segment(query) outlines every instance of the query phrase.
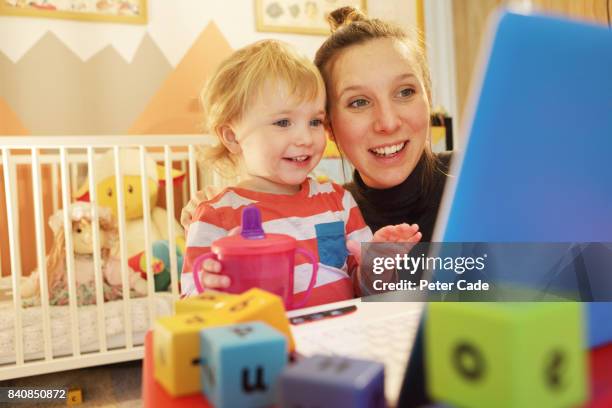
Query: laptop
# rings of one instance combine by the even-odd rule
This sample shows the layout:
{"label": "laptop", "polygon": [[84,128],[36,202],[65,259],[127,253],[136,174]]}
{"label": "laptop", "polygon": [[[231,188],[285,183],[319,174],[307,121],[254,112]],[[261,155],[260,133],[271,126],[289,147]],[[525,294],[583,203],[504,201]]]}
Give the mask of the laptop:
{"label": "laptop", "polygon": [[[602,26],[588,25],[540,15],[527,15],[500,10],[490,18],[487,39],[481,50],[477,74],[474,81],[459,144],[461,150],[454,153],[451,174],[456,175],[448,180],[433,238],[434,242],[612,242],[612,68],[612,31]],[[388,400],[399,407],[416,406],[427,402],[423,359],[422,304],[355,302],[357,309],[353,314],[306,324],[294,330],[299,351],[306,350],[305,354],[330,353],[342,355],[352,341],[356,326],[364,330],[382,320],[404,321],[403,325],[388,326],[389,330],[404,331],[411,340],[401,345],[410,357],[401,379],[396,368],[386,372],[386,395]],[[338,308],[333,304],[319,307],[320,311]],[[387,347],[396,347],[390,334]],[[317,344],[310,343],[316,338],[320,339]]]}

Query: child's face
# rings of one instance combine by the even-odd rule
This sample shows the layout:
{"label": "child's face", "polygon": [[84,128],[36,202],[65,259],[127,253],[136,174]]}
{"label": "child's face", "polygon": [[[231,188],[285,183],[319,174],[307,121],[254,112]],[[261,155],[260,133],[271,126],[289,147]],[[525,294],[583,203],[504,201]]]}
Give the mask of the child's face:
{"label": "child's face", "polygon": [[262,191],[288,193],[297,191],[309,173],[320,162],[326,143],[323,123],[325,116],[325,94],[322,88],[314,100],[299,102],[291,95],[285,85],[276,81],[266,81],[259,97],[249,106],[242,119],[232,126],[249,179],[245,184]]}

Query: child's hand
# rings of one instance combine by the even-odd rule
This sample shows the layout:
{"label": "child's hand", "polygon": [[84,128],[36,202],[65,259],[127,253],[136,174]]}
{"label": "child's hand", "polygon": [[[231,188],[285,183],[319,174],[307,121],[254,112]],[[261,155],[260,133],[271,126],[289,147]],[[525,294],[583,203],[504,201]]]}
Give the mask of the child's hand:
{"label": "child's hand", "polygon": [[222,266],[220,262],[214,259],[209,258],[205,260],[202,264],[202,271],[198,272],[201,278],[203,274],[202,286],[207,289],[222,289],[226,288],[230,286],[231,282],[229,277],[224,275],[220,275],[221,269],[222,271]]}
{"label": "child's hand", "polygon": [[[202,271],[199,271],[199,276],[204,275],[202,281],[202,287],[209,289],[223,289],[229,287],[231,284],[231,279],[227,276],[220,274],[222,270],[222,266],[220,262],[212,258],[208,258],[202,262]],[[229,232],[228,236],[236,235],[240,233],[240,227],[236,227]]]}
{"label": "child's hand", "polygon": [[[416,223],[411,225],[403,223],[395,226],[385,226],[374,233],[372,242],[380,242],[401,243],[403,242],[415,244],[421,240],[422,236],[421,232],[418,231],[419,227]],[[346,246],[350,254],[356,259],[357,263],[361,264],[361,245],[358,241],[348,240]]]}

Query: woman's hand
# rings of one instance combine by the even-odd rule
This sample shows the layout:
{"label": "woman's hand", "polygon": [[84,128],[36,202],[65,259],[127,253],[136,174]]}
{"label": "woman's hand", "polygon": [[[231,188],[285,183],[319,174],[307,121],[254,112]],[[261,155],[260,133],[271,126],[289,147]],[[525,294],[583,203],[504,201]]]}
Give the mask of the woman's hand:
{"label": "woman's hand", "polygon": [[[406,244],[402,246],[404,251],[411,249],[413,245],[421,241],[422,235],[417,224],[408,224],[404,223],[398,225],[386,226],[375,232],[373,236],[372,242],[405,243],[413,244],[406,248]],[[355,257],[356,260],[360,265],[361,261],[361,243],[352,240],[348,240],[346,246],[350,254]]]}
{"label": "woman's hand", "polygon": [[180,223],[187,232],[188,227],[192,220],[194,213],[201,202],[214,198],[222,189],[221,187],[213,186],[206,186],[204,190],[198,191],[195,194],[190,200],[186,206],[182,209],[180,219]]}
{"label": "woman's hand", "polygon": [[[375,246],[376,256],[393,257],[397,254],[408,253],[413,247],[417,243],[421,240],[422,234],[418,231],[420,227],[416,224],[411,225],[403,223],[398,225],[390,226],[385,226],[374,233],[372,242],[390,244],[382,246]],[[373,275],[372,273],[366,272],[356,275],[360,281],[359,285],[365,294],[382,292],[373,289],[373,279],[381,280],[385,282],[395,282],[397,279],[397,273],[394,269],[390,269],[381,274]],[[349,240],[346,245],[349,252],[355,259],[360,266],[362,259],[360,242]]]}
{"label": "woman's hand", "polygon": [[422,234],[419,230],[419,226],[416,224],[409,225],[411,224],[402,223],[402,224],[384,227],[375,232],[373,238],[372,242],[394,242],[417,243],[421,240]]}
{"label": "woman's hand", "polygon": [[194,213],[199,204],[207,199],[206,192],[204,191],[197,191],[193,197],[190,200],[186,206],[182,209],[180,218],[180,222],[186,232],[192,219]]}

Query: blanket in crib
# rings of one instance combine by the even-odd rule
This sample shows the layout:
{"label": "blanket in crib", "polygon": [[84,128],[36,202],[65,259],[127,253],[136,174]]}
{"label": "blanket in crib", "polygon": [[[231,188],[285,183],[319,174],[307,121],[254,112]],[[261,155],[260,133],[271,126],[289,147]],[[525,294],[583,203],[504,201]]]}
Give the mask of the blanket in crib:
{"label": "blanket in crib", "polygon": [[[22,310],[23,342],[26,360],[43,357],[43,315],[41,307],[32,307]],[[50,318],[52,349],[54,356],[69,355],[72,351],[70,310],[68,306],[50,306]],[[15,361],[15,316],[12,302],[0,302],[0,364]],[[119,300],[104,303],[104,325],[109,348],[125,346],[125,325],[123,301]],[[91,305],[77,308],[79,340],[81,352],[94,351],[99,348],[97,306]],[[129,300],[130,310],[130,315],[135,344],[141,343],[138,339],[150,328],[147,297]],[[172,311],[172,295],[165,293],[153,296],[153,306],[156,316],[170,315]]]}

